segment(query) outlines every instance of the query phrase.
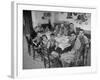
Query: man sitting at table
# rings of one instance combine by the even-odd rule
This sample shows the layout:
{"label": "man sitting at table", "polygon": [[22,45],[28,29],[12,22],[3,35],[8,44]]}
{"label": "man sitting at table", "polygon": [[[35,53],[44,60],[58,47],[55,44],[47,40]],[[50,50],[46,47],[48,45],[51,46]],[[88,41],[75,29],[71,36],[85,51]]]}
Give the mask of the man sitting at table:
{"label": "man sitting at table", "polygon": [[81,66],[82,65],[86,65],[86,61],[88,60],[86,60],[88,48],[89,46],[89,41],[87,37],[85,36],[84,31],[80,31],[78,36],[81,43],[80,52],[80,59],[82,62]]}
{"label": "man sitting at table", "polygon": [[62,56],[60,58],[64,67],[68,67],[77,65],[77,63],[79,59],[78,60],[79,56],[79,55],[78,51],[81,45],[79,38],[74,34],[76,33],[72,33],[70,39],[70,41],[69,41],[71,45],[71,46],[68,47],[64,49],[62,53],[64,53],[60,55]]}

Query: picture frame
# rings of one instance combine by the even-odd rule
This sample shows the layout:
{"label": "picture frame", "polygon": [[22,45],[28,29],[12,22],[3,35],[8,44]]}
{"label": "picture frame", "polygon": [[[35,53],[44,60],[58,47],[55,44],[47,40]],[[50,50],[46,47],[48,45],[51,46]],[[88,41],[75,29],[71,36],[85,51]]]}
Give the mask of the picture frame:
{"label": "picture frame", "polygon": [[[93,46],[95,42],[95,37],[96,15],[96,8],[79,7],[67,6],[52,5],[48,5],[34,4],[30,3],[16,2],[12,2],[12,7],[11,5],[12,11],[11,10],[12,16],[12,22],[11,27],[12,25],[12,31],[11,29],[12,33],[11,32],[12,40],[12,48],[11,59],[12,57],[11,62],[11,76],[14,78],[25,78],[45,76],[64,75],[68,74],[85,73],[89,73],[96,72],[97,66],[96,61],[96,57],[95,48],[97,48]],[[34,69],[24,70],[23,67],[23,26],[22,28],[23,24],[23,10],[30,10],[47,11],[55,11],[66,12],[70,12],[87,13],[91,13],[91,66],[77,67],[60,68],[44,69]]]}

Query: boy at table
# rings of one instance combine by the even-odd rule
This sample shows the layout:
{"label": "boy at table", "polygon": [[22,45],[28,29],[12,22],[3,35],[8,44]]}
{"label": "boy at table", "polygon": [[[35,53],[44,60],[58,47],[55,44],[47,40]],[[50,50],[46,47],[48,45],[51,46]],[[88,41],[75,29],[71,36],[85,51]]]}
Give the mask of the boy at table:
{"label": "boy at table", "polygon": [[[58,44],[55,39],[55,35],[53,34],[54,33],[50,34],[50,40],[48,42],[48,46],[47,46],[49,53],[49,58],[48,56],[49,60],[49,61],[55,61],[53,62],[54,64],[57,60],[57,65],[59,63],[60,64],[59,67],[61,67],[62,66],[60,60],[59,62],[59,53],[55,50],[57,50],[57,46]],[[57,52],[55,53],[58,54],[58,56],[56,56],[56,58],[55,58],[51,60],[50,60],[50,56],[51,56],[55,57],[52,55],[53,52]],[[58,67],[58,65],[55,66]],[[48,63],[50,64],[50,62]],[[52,66],[48,66],[50,67]]]}

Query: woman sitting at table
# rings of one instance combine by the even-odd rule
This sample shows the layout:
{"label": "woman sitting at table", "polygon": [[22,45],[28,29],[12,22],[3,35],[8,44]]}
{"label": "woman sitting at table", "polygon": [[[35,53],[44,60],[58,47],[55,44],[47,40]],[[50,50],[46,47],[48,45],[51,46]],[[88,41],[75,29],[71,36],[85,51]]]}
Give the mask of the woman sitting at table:
{"label": "woman sitting at table", "polygon": [[69,38],[69,44],[71,44],[71,45],[63,50],[62,53],[66,52],[71,51],[74,46],[76,40],[76,36],[75,33],[72,33],[70,37]]}
{"label": "woman sitting at table", "polygon": [[80,57],[81,65],[83,66],[87,65],[87,57],[89,46],[89,39],[85,36],[84,31],[80,31],[78,36],[81,43],[81,46],[79,50],[80,50]]}

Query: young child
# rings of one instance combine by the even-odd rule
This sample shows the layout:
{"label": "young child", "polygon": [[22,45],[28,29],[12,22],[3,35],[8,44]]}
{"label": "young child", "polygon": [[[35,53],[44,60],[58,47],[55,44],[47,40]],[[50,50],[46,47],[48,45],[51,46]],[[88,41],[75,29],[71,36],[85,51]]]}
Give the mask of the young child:
{"label": "young child", "polygon": [[47,49],[48,47],[50,54],[53,50],[54,52],[57,47],[57,44],[55,38],[55,36],[52,32],[50,35],[50,41],[49,39],[48,44]]}
{"label": "young child", "polygon": [[[52,33],[50,36],[50,40],[48,42],[49,55],[48,57],[50,62],[51,61],[52,62],[52,67],[62,67],[61,61],[59,59],[59,53],[57,51],[58,44],[55,39],[55,35]],[[55,57],[53,59],[50,59],[50,55],[51,56]],[[49,66],[50,68],[51,66],[51,65]],[[57,56],[55,56],[55,55],[56,55]]]}
{"label": "young child", "polygon": [[45,69],[47,66],[46,67],[46,62],[48,59],[48,52],[47,47],[48,39],[46,35],[42,35],[42,39],[41,48],[41,55],[40,53],[41,57],[41,60],[45,61],[44,62]]}

